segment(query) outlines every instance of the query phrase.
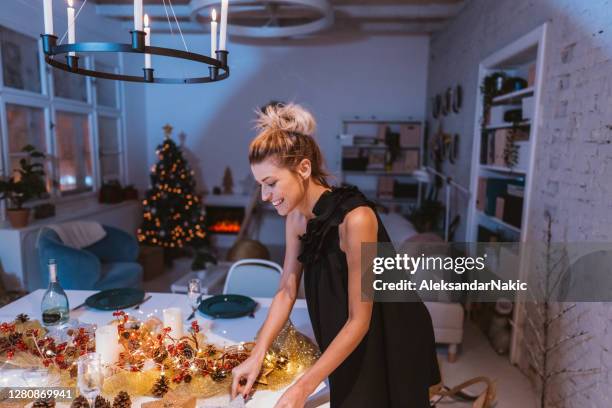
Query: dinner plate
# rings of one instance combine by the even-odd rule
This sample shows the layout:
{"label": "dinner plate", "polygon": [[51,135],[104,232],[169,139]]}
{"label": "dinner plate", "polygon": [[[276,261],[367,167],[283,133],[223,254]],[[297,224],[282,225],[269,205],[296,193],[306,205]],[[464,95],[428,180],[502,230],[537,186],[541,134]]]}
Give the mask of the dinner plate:
{"label": "dinner plate", "polygon": [[132,288],[119,288],[115,289],[110,289],[101,291],[87,298],[85,302],[88,307],[101,310],[115,310],[127,308],[136,305],[144,299],[145,294],[144,290]]}
{"label": "dinner plate", "polygon": [[203,314],[215,318],[235,318],[249,315],[255,310],[257,303],[251,298],[246,296],[234,294],[226,294],[213,296],[202,301],[197,309]]}

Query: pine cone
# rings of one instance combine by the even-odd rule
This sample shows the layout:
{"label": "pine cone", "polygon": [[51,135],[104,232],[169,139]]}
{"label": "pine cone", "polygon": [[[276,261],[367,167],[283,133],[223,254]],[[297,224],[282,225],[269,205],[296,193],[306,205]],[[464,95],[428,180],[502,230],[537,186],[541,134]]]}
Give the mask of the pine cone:
{"label": "pine cone", "polygon": [[131,401],[129,395],[126,391],[120,391],[115,397],[113,403],[112,408],[131,408]]}
{"label": "pine cone", "polygon": [[9,342],[11,345],[15,345],[21,340],[23,336],[22,333],[17,332],[15,333],[11,333],[8,337]]}
{"label": "pine cone", "polygon": [[182,353],[185,358],[190,359],[194,357],[195,352],[193,348],[189,344],[185,344],[183,348]]}
{"label": "pine cone", "polygon": [[111,402],[99,395],[97,396],[96,397],[94,403],[94,408],[111,408]]}
{"label": "pine cone", "polygon": [[17,322],[21,323],[25,323],[30,320],[30,319],[28,315],[24,313],[19,313],[21,314],[18,314],[15,320]]}
{"label": "pine cone", "polygon": [[89,403],[85,397],[81,395],[77,396],[72,402],[70,407],[73,408],[88,408],[90,407]]}
{"label": "pine cone", "polygon": [[54,398],[46,398],[42,399],[39,399],[34,402],[32,406],[32,408],[55,408],[56,403]]}
{"label": "pine cone", "polygon": [[168,392],[169,386],[169,382],[167,378],[163,375],[161,375],[155,382],[152,389],[152,394],[156,397],[161,398]]}

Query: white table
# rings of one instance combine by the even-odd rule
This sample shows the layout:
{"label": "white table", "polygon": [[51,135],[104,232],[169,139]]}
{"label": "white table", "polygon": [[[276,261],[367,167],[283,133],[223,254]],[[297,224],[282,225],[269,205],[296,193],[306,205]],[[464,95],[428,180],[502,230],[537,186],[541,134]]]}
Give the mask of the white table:
{"label": "white table", "polygon": [[[259,304],[253,318],[247,317],[232,319],[208,319],[196,312],[196,318],[199,324],[205,328],[205,332],[209,341],[221,346],[237,343],[241,341],[252,341],[266,318],[272,299],[268,298],[254,298]],[[146,293],[152,295],[151,299],[142,305],[139,310],[125,309],[125,311],[137,318],[144,320],[149,316],[155,316],[161,319],[162,309],[170,307],[180,307],[185,318],[192,312],[186,295],[163,293]],[[0,308],[0,322],[11,321],[20,313],[26,313],[33,319],[41,320],[40,303],[45,290],[39,289],[20,299],[10,304]],[[314,339],[313,331],[304,299],[297,299],[290,317],[297,330]],[[71,313],[71,319],[77,319],[82,322],[103,325],[113,320],[112,311],[104,311],[94,310],[83,307]],[[274,391],[262,390],[255,393],[252,399],[246,403],[247,407],[254,407],[271,408],[284,390]],[[321,406],[321,401],[326,399],[328,392],[327,386],[323,382],[317,389],[317,394],[312,396],[306,407],[320,407],[329,406],[325,403]],[[86,291],[66,290],[71,308],[80,304],[95,291]],[[217,398],[198,401],[197,408],[203,408],[209,405],[226,403],[229,399],[225,396]],[[135,405],[152,399],[143,397],[134,401]]]}

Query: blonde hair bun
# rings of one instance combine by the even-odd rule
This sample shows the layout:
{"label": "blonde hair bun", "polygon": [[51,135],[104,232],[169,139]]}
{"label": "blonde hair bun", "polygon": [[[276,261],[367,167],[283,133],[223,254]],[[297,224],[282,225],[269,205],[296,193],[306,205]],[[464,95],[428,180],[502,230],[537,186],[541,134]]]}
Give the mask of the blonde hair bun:
{"label": "blonde hair bun", "polygon": [[312,114],[305,109],[300,105],[292,103],[286,104],[277,104],[267,106],[263,112],[258,112],[258,116],[256,120],[256,130],[263,131],[273,132],[280,131],[290,133],[297,133],[310,136],[314,135],[316,128],[316,122]]}

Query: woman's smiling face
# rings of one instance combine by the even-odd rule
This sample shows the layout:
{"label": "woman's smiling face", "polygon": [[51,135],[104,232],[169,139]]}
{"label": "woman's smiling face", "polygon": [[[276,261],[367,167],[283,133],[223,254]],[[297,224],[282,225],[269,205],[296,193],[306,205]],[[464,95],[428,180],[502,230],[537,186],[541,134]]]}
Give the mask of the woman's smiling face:
{"label": "woman's smiling face", "polygon": [[297,174],[284,167],[279,167],[273,158],[268,158],[261,162],[251,165],[251,169],[255,179],[261,186],[262,200],[269,202],[275,207],[279,215],[285,216],[298,206],[304,197],[304,188],[300,174]]}

